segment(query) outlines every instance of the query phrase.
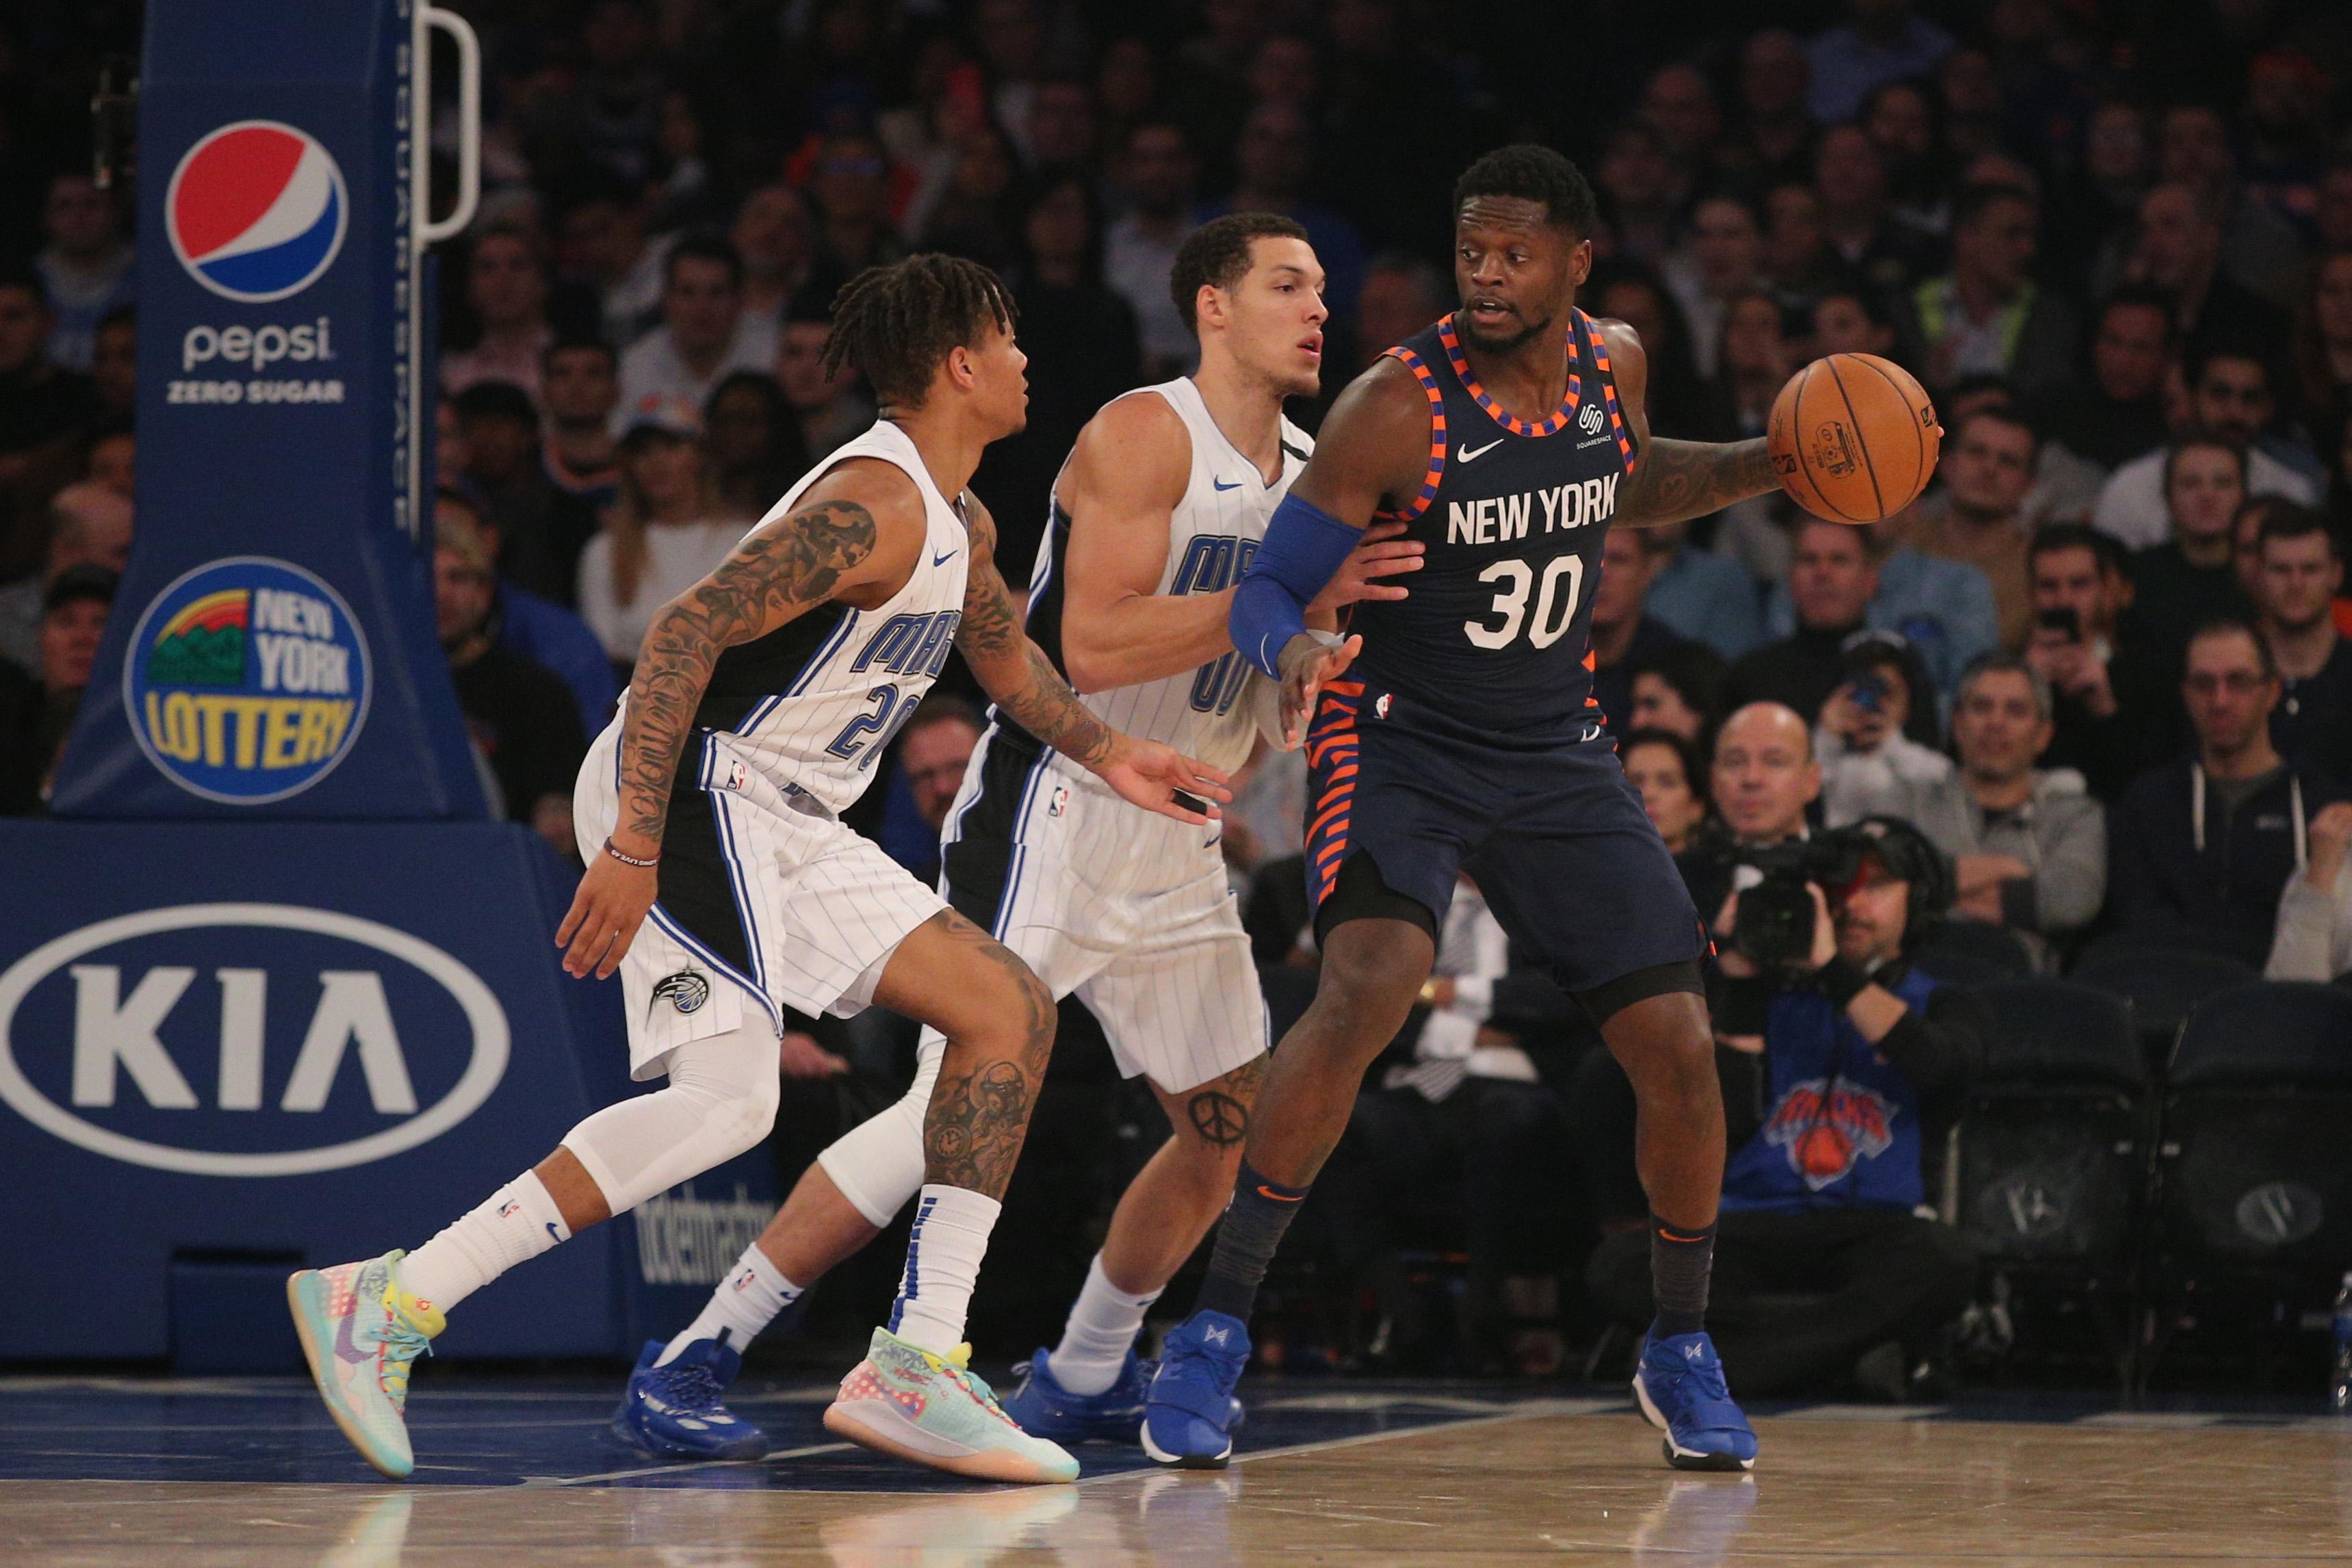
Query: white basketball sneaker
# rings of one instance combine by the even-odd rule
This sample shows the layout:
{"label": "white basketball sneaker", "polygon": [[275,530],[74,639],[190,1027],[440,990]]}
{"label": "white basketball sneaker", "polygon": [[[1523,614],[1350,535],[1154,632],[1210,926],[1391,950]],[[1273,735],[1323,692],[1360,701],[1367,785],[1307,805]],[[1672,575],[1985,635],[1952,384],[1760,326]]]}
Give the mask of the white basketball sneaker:
{"label": "white basketball sneaker", "polygon": [[866,1357],[844,1381],[823,1421],[829,1431],[850,1441],[909,1461],[974,1479],[1021,1483],[1066,1483],[1077,1478],[1079,1464],[1058,1445],[1030,1436],[1003,1413],[988,1384],[968,1369],[969,1345],[942,1357],[877,1327]]}

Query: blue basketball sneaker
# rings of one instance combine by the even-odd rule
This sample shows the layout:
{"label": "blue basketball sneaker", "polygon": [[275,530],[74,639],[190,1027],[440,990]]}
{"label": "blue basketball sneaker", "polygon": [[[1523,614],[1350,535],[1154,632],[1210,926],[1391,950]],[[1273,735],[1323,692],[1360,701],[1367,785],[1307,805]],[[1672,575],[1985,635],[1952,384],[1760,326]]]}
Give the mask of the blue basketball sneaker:
{"label": "blue basketball sneaker", "polygon": [[1205,1310],[1197,1312],[1163,1339],[1160,1364],[1147,1389],[1139,1439],[1147,1456],[1160,1465],[1186,1469],[1223,1469],[1232,1456],[1232,1432],[1238,1406],[1233,1393],[1251,1352],[1246,1325],[1226,1313]]}
{"label": "blue basketball sneaker", "polygon": [[697,1340],[666,1365],[654,1364],[666,1347],[664,1341],[647,1341],[611,1425],[616,1435],[655,1458],[688,1460],[758,1459],[769,1451],[769,1443],[764,1432],[734,1416],[722,1403],[723,1391],[740,1369],[740,1354],[715,1340]]}
{"label": "blue basketball sneaker", "polygon": [[1030,1435],[1065,1445],[1089,1440],[1134,1441],[1143,1417],[1146,1378],[1142,1364],[1129,1349],[1111,1387],[1094,1395],[1080,1395],[1063,1386],[1052,1371],[1048,1351],[1040,1347],[1029,1361],[1013,1368],[1021,1382],[1001,1404],[1004,1413]]}
{"label": "blue basketball sneaker", "polygon": [[1666,1434],[1662,1444],[1666,1461],[1675,1469],[1696,1470],[1729,1471],[1752,1469],[1759,1442],[1745,1415],[1729,1397],[1722,1364],[1710,1337],[1703,1332],[1648,1340],[1637,1366],[1632,1387],[1643,1416]]}

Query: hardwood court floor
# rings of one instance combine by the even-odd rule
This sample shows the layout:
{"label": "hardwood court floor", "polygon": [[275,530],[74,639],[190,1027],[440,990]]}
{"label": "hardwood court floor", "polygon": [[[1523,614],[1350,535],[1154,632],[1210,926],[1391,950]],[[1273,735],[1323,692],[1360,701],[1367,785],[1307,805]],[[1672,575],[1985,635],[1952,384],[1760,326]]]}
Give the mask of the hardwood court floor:
{"label": "hardwood court floor", "polygon": [[[835,1568],[1219,1568],[1223,1565],[1633,1563],[1681,1568],[1904,1564],[1905,1568],[2352,1563],[2352,1423],[2158,1414],[2015,1422],[1816,1406],[1759,1420],[1765,1455],[1754,1477],[1682,1476],[1662,1468],[1654,1434],[1617,1400],[1474,1397],[1328,1385],[1269,1411],[1264,1445],[1220,1477],[1102,1468],[1075,1487],[1020,1490],[946,1486],[829,1448],[759,1465],[585,1470],[483,1486],[465,1478],[404,1487],[338,1479],[264,1480],[131,1479],[207,1448],[266,1475],[272,1444],[234,1420],[89,1425],[27,1442],[17,1415],[32,1408],[0,1382],[0,1564],[158,1568],[435,1568],[481,1563],[501,1568],[730,1568],[736,1564],[825,1564]],[[437,1445],[452,1458],[497,1448],[500,1432],[545,1447],[569,1407],[483,1397],[471,1411],[443,1411]],[[813,1422],[814,1404],[786,1393],[760,1417]],[[1302,1442],[1273,1441],[1319,1423],[1356,1431]],[[1090,1471],[1112,1451],[1086,1448]]]}

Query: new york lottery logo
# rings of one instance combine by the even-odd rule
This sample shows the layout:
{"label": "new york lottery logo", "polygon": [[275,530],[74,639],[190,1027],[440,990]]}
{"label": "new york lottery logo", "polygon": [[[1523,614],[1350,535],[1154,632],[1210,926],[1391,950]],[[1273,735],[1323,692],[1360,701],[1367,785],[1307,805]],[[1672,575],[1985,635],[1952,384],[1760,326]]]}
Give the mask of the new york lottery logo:
{"label": "new york lottery logo", "polygon": [[289,125],[269,120],[246,120],[217,128],[188,149],[173,173],[165,198],[165,227],[173,252],[193,278],[214,294],[245,303],[268,303],[299,293],[325,273],[340,250],[348,225],[349,201],[341,172],[318,140]]}

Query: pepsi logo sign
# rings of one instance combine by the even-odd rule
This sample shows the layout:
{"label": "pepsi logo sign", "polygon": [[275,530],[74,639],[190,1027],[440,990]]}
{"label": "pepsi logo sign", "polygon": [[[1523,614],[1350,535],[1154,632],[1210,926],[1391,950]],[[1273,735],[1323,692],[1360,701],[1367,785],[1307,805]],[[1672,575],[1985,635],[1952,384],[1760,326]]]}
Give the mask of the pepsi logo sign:
{"label": "pepsi logo sign", "polygon": [[193,278],[214,294],[244,303],[267,303],[296,295],[314,282],[333,264],[348,228],[349,199],[341,168],[316,138],[290,125],[270,120],[245,120],[220,127],[199,140],[184,153],[171,178],[164,202],[165,229],[174,254]]}
{"label": "pepsi logo sign", "polygon": [[401,930],[347,914],[297,905],[227,903],[151,909],[100,921],[43,944],[0,973],[0,1100],[35,1125],[86,1151],[147,1168],[219,1176],[266,1177],[315,1174],[383,1160],[447,1133],[481,1107],[501,1082],[509,1058],[509,1025],[491,988],[448,952]]}

